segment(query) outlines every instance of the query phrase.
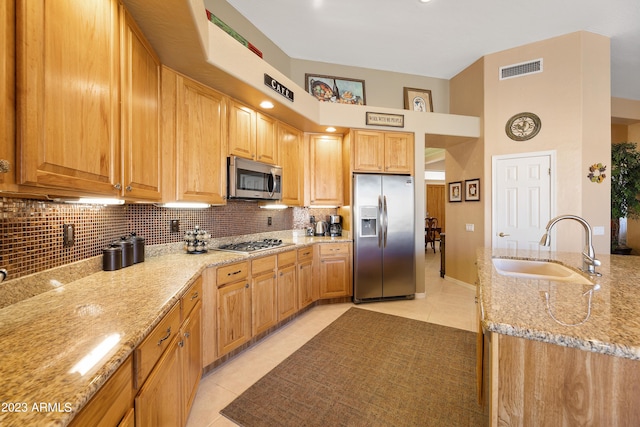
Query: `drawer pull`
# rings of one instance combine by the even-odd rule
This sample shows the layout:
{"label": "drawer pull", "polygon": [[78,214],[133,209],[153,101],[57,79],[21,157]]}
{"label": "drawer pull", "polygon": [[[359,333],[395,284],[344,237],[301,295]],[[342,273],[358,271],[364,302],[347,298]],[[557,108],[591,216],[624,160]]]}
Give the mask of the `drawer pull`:
{"label": "drawer pull", "polygon": [[181,346],[181,348],[184,347],[184,341],[180,341],[178,344],[180,348]]}
{"label": "drawer pull", "polygon": [[185,332],[184,334],[185,338],[189,338],[190,336],[190,332]]}
{"label": "drawer pull", "polygon": [[238,270],[233,272],[228,273],[228,276],[230,276],[238,274],[242,272],[242,270]]}
{"label": "drawer pull", "polygon": [[170,326],[167,330],[167,332],[166,336],[165,336],[158,341],[158,346],[161,346],[163,342],[169,338],[171,334],[171,328]]}
{"label": "drawer pull", "polygon": [[197,299],[199,297],[199,293],[197,292],[196,292],[192,295],[191,300]]}

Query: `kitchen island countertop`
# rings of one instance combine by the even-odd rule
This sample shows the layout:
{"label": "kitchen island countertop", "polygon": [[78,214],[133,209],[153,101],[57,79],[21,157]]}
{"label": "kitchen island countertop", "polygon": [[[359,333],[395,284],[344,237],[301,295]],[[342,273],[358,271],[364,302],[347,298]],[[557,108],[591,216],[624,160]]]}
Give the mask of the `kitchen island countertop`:
{"label": "kitchen island countertop", "polygon": [[[171,245],[168,252],[150,256],[144,262],[116,271],[100,271],[68,283],[57,282],[55,277],[50,278],[54,289],[0,309],[0,342],[2,346],[0,365],[0,425],[66,425],[125,360],[180,298],[205,268],[277,253],[313,244],[352,241],[348,238],[294,236],[281,240],[297,245],[277,248],[248,255],[212,250],[205,254],[189,255],[180,250],[178,245]],[[98,363],[83,374],[74,366],[102,342],[116,342]]]}
{"label": "kitchen island countertop", "polygon": [[[603,264],[597,268],[602,277],[590,277],[593,285],[556,281],[527,279],[499,274],[493,265],[492,258],[511,258],[551,260],[573,268],[581,265],[581,253],[530,251],[518,251],[484,248],[479,248],[477,254],[479,303],[482,311],[482,327],[488,331],[636,360],[640,360],[640,273],[640,257],[600,254],[596,256]],[[599,289],[594,290],[594,284],[599,284]]]}

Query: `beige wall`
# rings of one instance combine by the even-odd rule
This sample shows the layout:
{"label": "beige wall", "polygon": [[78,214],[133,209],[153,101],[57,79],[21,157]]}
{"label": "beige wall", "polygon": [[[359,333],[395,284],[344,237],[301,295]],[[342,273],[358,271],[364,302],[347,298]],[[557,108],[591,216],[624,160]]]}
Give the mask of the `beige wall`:
{"label": "beige wall", "polygon": [[[475,254],[477,248],[484,246],[486,203],[490,190],[484,169],[485,137],[475,139],[452,145],[447,147],[445,161],[447,182],[463,181],[468,179],[481,178],[480,202],[446,203],[447,232],[446,237],[446,276],[470,284],[475,283],[476,277]],[[452,79],[450,83],[450,108],[452,114],[460,114],[480,117],[482,123],[484,123],[484,59],[480,59]],[[466,232],[466,224],[474,224],[474,232]]]}
{"label": "beige wall", "polygon": [[[557,191],[551,215],[574,214],[584,217],[591,225],[604,227],[604,235],[594,237],[595,253],[608,253],[610,238],[610,179],[596,185],[586,178],[589,165],[600,162],[610,165],[610,92],[609,39],[592,33],[578,32],[485,56],[485,181],[490,183],[492,156],[497,155],[555,150],[557,163],[551,177]],[[524,142],[514,142],[505,135],[504,124],[513,114],[529,111],[538,115],[542,122],[541,132],[534,138]],[[574,237],[583,233],[578,223],[570,222],[557,226],[556,251],[582,251],[583,241]],[[542,57],[544,72],[500,81],[498,77],[499,67],[534,60]],[[487,230],[491,231],[491,218],[489,214],[485,219]],[[485,244],[490,247],[492,235],[490,231],[486,236]],[[491,198],[487,197],[484,202],[487,212],[491,205]]]}

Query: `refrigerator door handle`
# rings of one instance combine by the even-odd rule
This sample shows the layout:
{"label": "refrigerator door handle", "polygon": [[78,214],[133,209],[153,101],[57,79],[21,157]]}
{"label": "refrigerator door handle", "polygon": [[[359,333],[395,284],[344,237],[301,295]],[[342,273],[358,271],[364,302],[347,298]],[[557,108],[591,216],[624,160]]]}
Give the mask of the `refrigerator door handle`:
{"label": "refrigerator door handle", "polygon": [[383,226],[384,228],[383,247],[386,247],[387,243],[388,220],[387,200],[386,195],[382,197],[384,201],[383,203],[383,207],[384,221]]}
{"label": "refrigerator door handle", "polygon": [[382,225],[383,218],[383,211],[382,198],[379,194],[378,199],[378,234],[377,232],[378,238],[378,247],[382,248],[382,244],[383,224]]}

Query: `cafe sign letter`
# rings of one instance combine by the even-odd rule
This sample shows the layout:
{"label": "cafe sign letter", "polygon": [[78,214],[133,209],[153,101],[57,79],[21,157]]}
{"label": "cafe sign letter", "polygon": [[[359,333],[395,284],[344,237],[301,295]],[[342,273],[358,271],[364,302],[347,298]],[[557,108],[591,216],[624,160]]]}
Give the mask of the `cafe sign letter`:
{"label": "cafe sign letter", "polygon": [[374,125],[396,127],[404,127],[404,115],[390,114],[382,113],[366,112],[366,125]]}
{"label": "cafe sign letter", "polygon": [[292,102],[294,101],[294,92],[289,89],[267,74],[265,72],[264,77],[264,81],[265,85],[270,87],[270,88],[278,93]]}

